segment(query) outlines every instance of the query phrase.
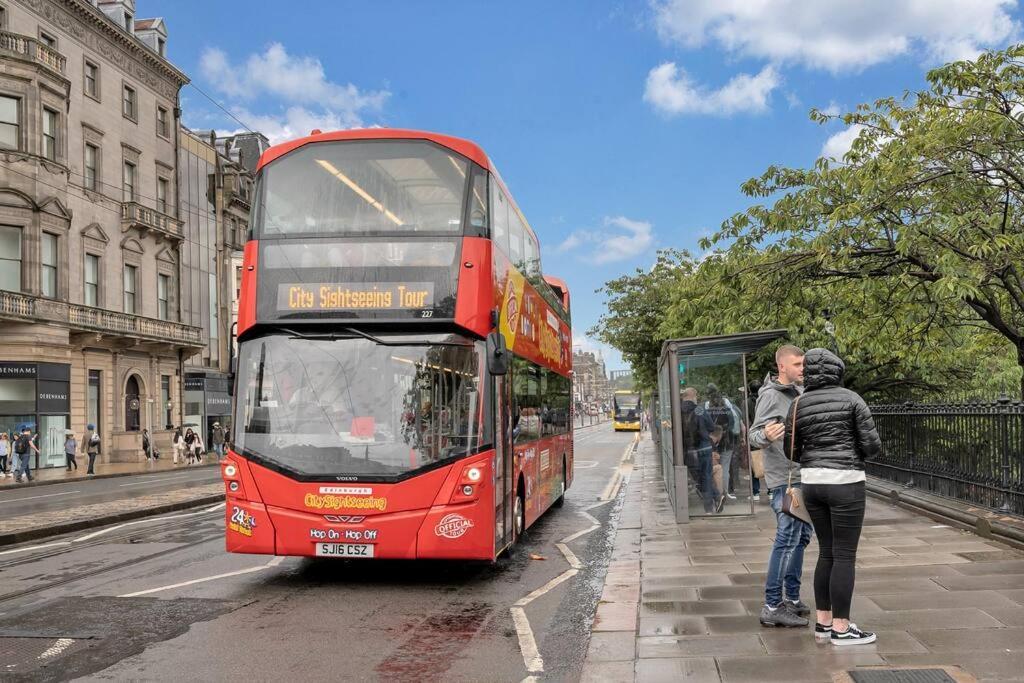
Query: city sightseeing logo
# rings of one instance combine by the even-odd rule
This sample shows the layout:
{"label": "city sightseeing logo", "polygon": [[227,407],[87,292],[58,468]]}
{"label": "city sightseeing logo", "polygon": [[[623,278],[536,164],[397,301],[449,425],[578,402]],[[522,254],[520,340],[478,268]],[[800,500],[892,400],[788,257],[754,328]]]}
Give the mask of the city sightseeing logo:
{"label": "city sightseeing logo", "polygon": [[435,527],[434,531],[437,536],[451,539],[455,539],[464,535],[467,530],[471,529],[474,525],[472,520],[468,519],[457,513],[453,513],[445,516]]}
{"label": "city sightseeing logo", "polygon": [[387,499],[382,497],[368,497],[348,495],[319,495],[307,492],[304,497],[304,503],[306,507],[321,510],[325,509],[332,510],[352,509],[359,510],[377,510],[383,512],[387,506]]}

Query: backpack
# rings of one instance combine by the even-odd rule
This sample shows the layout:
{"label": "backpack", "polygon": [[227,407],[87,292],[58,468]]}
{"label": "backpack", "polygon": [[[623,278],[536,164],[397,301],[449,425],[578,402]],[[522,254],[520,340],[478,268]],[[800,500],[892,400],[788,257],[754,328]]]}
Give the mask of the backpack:
{"label": "backpack", "polygon": [[682,431],[683,447],[687,450],[700,448],[700,428],[696,412],[696,408],[693,410],[683,412]]}
{"label": "backpack", "polygon": [[31,437],[24,435],[20,435],[15,444],[15,452],[19,455],[24,455],[28,453]]}

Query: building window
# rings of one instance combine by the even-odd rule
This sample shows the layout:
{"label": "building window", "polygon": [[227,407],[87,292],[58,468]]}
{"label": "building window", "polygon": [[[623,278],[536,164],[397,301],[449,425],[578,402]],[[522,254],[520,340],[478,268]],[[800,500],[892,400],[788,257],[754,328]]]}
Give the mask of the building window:
{"label": "building window", "polygon": [[7,16],[6,9],[0,5],[0,29],[7,29]]}
{"label": "building window", "polygon": [[136,192],[136,165],[126,160],[123,165],[123,201],[127,202],[135,200]]}
{"label": "building window", "polygon": [[125,265],[123,274],[124,286],[124,298],[123,305],[125,313],[136,314],[137,274],[137,267],[132,265]]}
{"label": "building window", "polygon": [[167,179],[163,178],[158,178],[157,183],[157,209],[164,214],[168,213],[167,198],[169,183]]}
{"label": "building window", "polygon": [[123,116],[137,122],[137,97],[135,89],[128,85],[124,85],[123,90]]}
{"label": "building window", "polygon": [[89,61],[85,61],[84,71],[85,77],[84,83],[85,85],[85,94],[95,99],[99,100],[99,66]]}
{"label": "building window", "polygon": [[0,225],[0,289],[21,292],[22,255],[22,247],[21,243],[22,231],[20,227]]}
{"label": "building window", "polygon": [[171,394],[171,377],[164,374],[161,378],[161,397],[164,415],[164,429],[173,429]]}
{"label": "building window", "polygon": [[101,382],[102,370],[88,370],[88,394],[87,423],[95,426],[96,430],[102,434],[101,417]]}
{"label": "building window", "polygon": [[157,39],[158,50],[158,54],[162,57],[166,57],[166,40],[162,38]]}
{"label": "building window", "polygon": [[41,246],[41,291],[43,296],[51,298],[57,298],[58,266],[58,236],[43,232]]}
{"label": "building window", "polygon": [[0,96],[0,146],[15,149],[20,149],[20,102],[18,98],[7,96]]}
{"label": "building window", "polygon": [[84,168],[84,178],[85,188],[94,191],[98,191],[99,179],[99,168],[98,164],[99,156],[99,149],[94,145],[85,143]]}
{"label": "building window", "polygon": [[45,158],[52,160],[56,160],[57,152],[57,138],[58,116],[57,112],[48,108],[43,108],[43,147],[42,151]]}
{"label": "building window", "polygon": [[99,287],[100,257],[94,254],[85,254],[85,261],[84,284],[84,302],[86,306],[99,307]]}
{"label": "building window", "polygon": [[133,16],[131,13],[125,12],[124,16],[125,28],[127,31],[132,32],[133,30]]}
{"label": "building window", "polygon": [[210,341],[209,345],[210,351],[210,359],[211,363],[217,363],[219,360],[219,311],[217,281],[215,273],[209,273],[209,307]]}
{"label": "building window", "polygon": [[45,32],[41,31],[39,33],[39,39],[42,44],[49,48],[56,49],[57,47],[57,39],[53,36]]}
{"label": "building window", "polygon": [[166,138],[170,138],[170,132],[168,114],[168,110],[163,107],[157,107],[157,134],[162,137]]}
{"label": "building window", "polygon": [[169,303],[170,281],[170,276],[163,274],[158,274],[158,317],[163,320],[169,320]]}

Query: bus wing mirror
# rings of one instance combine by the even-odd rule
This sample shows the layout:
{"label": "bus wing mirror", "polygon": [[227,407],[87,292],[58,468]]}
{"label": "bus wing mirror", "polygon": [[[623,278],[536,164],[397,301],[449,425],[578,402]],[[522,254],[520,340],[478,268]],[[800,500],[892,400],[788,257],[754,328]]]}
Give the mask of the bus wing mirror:
{"label": "bus wing mirror", "polygon": [[486,343],[488,367],[489,372],[493,375],[503,375],[507,374],[509,365],[509,356],[507,346],[503,335],[499,331],[495,330],[488,335]]}

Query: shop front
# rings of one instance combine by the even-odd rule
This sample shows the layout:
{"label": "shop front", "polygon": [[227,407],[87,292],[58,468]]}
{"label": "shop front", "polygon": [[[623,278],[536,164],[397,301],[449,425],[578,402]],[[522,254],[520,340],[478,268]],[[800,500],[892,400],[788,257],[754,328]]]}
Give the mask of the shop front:
{"label": "shop front", "polygon": [[35,468],[65,466],[64,447],[65,435],[70,423],[70,365],[58,363],[0,361],[0,430],[13,435],[24,426],[29,426],[38,437],[39,452],[33,464]]}
{"label": "shop front", "polygon": [[218,422],[229,434],[230,430],[232,401],[229,393],[230,381],[226,375],[189,373],[185,377],[184,383],[185,403],[185,412],[184,423],[186,427],[199,428],[207,450],[212,450],[212,433],[214,425]]}

